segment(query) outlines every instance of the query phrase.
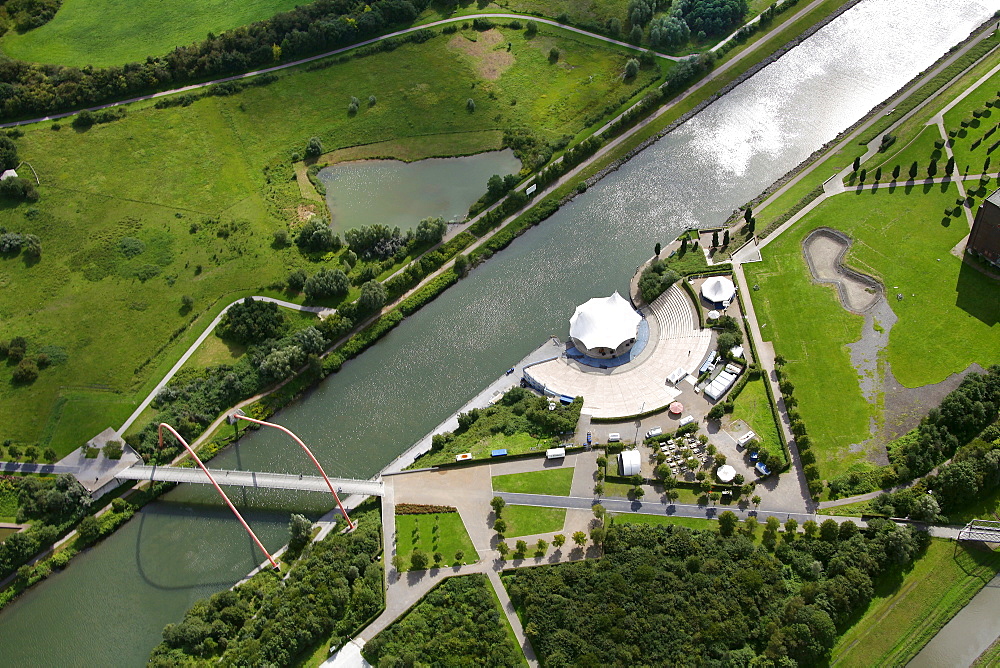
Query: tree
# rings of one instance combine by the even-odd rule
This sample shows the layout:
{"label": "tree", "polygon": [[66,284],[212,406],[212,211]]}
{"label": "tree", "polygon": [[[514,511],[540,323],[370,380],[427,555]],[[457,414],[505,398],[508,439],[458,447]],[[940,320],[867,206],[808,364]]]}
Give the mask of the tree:
{"label": "tree", "polygon": [[419,570],[425,569],[427,567],[429,560],[427,554],[422,550],[418,548],[415,548],[410,555],[410,564],[412,569]]}
{"label": "tree", "polygon": [[749,223],[753,218],[752,213],[752,209],[749,205],[744,211],[744,219],[746,223]]}
{"label": "tree", "polygon": [[756,219],[752,218],[748,221],[747,230],[747,234],[752,236],[755,232]]}
{"label": "tree", "polygon": [[21,249],[25,256],[30,259],[35,260],[39,259],[41,255],[41,243],[39,237],[33,234],[25,234],[23,237]]}
{"label": "tree", "polygon": [[654,250],[654,256],[659,257],[661,250],[661,245],[658,241],[655,245]]}
{"label": "tree", "polygon": [[322,142],[319,137],[314,136],[309,139],[306,145],[305,154],[308,157],[317,157],[324,153],[324,148]]}
{"label": "tree", "polygon": [[515,554],[521,555],[525,554],[528,548],[526,541],[522,539],[518,539],[515,544]]}
{"label": "tree", "polygon": [[15,169],[19,163],[18,152],[16,145],[9,137],[4,136],[0,136],[0,170]]}
{"label": "tree", "polygon": [[497,545],[497,550],[501,557],[506,558],[507,554],[510,552],[510,548],[505,541],[500,541]]}
{"label": "tree", "polygon": [[603,482],[597,482],[593,488],[593,492],[595,496],[599,497],[603,495],[605,491],[605,488]]}
{"label": "tree", "polygon": [[719,239],[718,232],[719,231],[715,230],[712,235],[712,246],[713,248],[718,247],[719,243]]}
{"label": "tree", "polygon": [[312,218],[301,227],[295,238],[296,245],[304,252],[326,252],[337,249],[341,246],[340,238],[333,232],[325,218],[316,216]]}
{"label": "tree", "polygon": [[353,96],[350,99],[348,107],[348,114],[353,115],[357,113],[359,109],[359,99]]}
{"label": "tree", "polygon": [[32,445],[25,448],[25,456],[29,461],[33,461],[37,460],[38,456],[38,450],[36,446]]}
{"label": "tree", "polygon": [[549,60],[551,64],[557,62],[560,56],[560,50],[556,47],[552,47],[549,52]]}
{"label": "tree", "polygon": [[286,284],[289,290],[296,292],[301,292],[308,277],[307,274],[301,269],[296,269],[290,273],[286,280]]}
{"label": "tree", "polygon": [[402,555],[398,553],[392,556],[391,562],[394,569],[398,572],[402,572],[406,564],[405,559]]}
{"label": "tree", "polygon": [[881,166],[876,169],[876,170],[874,178],[875,182],[880,182],[882,175],[882,170]]}
{"label": "tree", "polygon": [[917,161],[913,161],[909,169],[909,175],[911,179],[915,179],[917,175],[919,170],[919,166]]}
{"label": "tree", "polygon": [[443,238],[447,230],[447,224],[442,217],[429,217],[421,220],[418,224],[415,233],[415,239],[418,244],[426,245],[430,246],[439,243]]}
{"label": "tree", "polygon": [[933,522],[938,520],[940,516],[940,507],[937,501],[932,494],[928,493],[918,496],[911,506],[909,516],[912,519],[924,522]]}
{"label": "tree", "polygon": [[536,545],[537,548],[536,553],[543,555],[547,552],[548,544],[546,540],[539,538]]}
{"label": "tree", "polygon": [[867,171],[864,169],[862,169],[859,174],[859,181],[860,183],[864,183],[866,179]]}
{"label": "tree", "polygon": [[745,518],[743,531],[748,537],[752,538],[755,536],[758,523],[757,518],[753,516],[749,516]]}
{"label": "tree", "polygon": [[730,243],[730,232],[727,228],[724,232],[723,241],[723,245],[724,247],[729,245]]}
{"label": "tree", "polygon": [[758,495],[754,495],[750,501],[754,504],[755,508],[760,506],[761,501],[761,497]]}
{"label": "tree", "polygon": [[595,545],[601,545],[604,541],[606,535],[606,531],[603,527],[599,526],[591,529],[590,532],[590,537],[592,541]]}
{"label": "tree", "polygon": [[797,530],[798,526],[798,522],[796,519],[789,517],[784,524],[784,529],[789,539],[793,538]]}
{"label": "tree", "polygon": [[471,98],[468,98],[466,104],[466,108],[469,113],[471,113],[475,111],[476,107],[475,101]]}
{"label": "tree", "polygon": [[467,255],[459,254],[454,258],[454,271],[459,277],[463,277],[467,275],[469,267],[469,259]]}
{"label": "tree", "polygon": [[932,159],[929,164],[927,171],[928,177],[932,178],[936,176],[937,170],[938,169],[936,160]]}
{"label": "tree", "polygon": [[642,28],[638,25],[634,25],[630,33],[629,37],[629,41],[634,44],[639,44],[642,42],[643,32]]}
{"label": "tree", "polygon": [[574,543],[578,546],[582,546],[586,544],[587,540],[587,535],[582,531],[575,531],[572,536]]}
{"label": "tree", "polygon": [[859,156],[854,158],[854,160],[852,164],[852,171],[856,172],[859,171],[861,158]]}
{"label": "tree", "polygon": [[123,451],[123,445],[121,441],[115,440],[109,440],[102,449],[103,453],[108,459],[117,460],[121,458]]}
{"label": "tree", "polygon": [[592,511],[596,519],[603,522],[606,512],[604,506],[598,503],[592,506]]}
{"label": "tree", "polygon": [[499,518],[494,522],[493,529],[501,536],[505,535],[508,528],[507,522],[503,518]]}
{"label": "tree", "polygon": [[638,60],[634,58],[630,58],[626,63],[624,74],[625,79],[632,79],[638,74],[640,65]]}
{"label": "tree", "polygon": [[362,309],[368,312],[373,312],[382,308],[386,301],[387,297],[386,289],[383,284],[376,280],[370,280],[362,285],[361,292],[358,302]]}
{"label": "tree", "polygon": [[525,33],[526,37],[530,38],[536,36],[538,29],[538,23],[532,20],[527,20],[525,28]]}
{"label": "tree", "polygon": [[13,374],[13,380],[19,384],[28,384],[33,382],[38,378],[39,371],[35,361],[27,359],[22,359],[15,368]]}
{"label": "tree", "polygon": [[945,174],[953,174],[955,167],[955,160],[954,156],[950,156],[946,164],[945,170]]}
{"label": "tree", "polygon": [[896,164],[893,168],[892,173],[892,179],[895,180],[899,177],[900,171],[900,165]]}
{"label": "tree", "polygon": [[681,245],[679,251],[679,255],[683,255],[687,252],[688,244],[688,239],[685,233],[681,240]]}
{"label": "tree", "polygon": [[368,103],[369,107],[372,107],[376,105],[377,101],[377,99],[375,95],[370,95],[368,99]]}
{"label": "tree", "polygon": [[835,542],[839,536],[839,526],[835,520],[831,519],[826,519],[819,527],[819,536],[821,540],[828,542]]}
{"label": "tree", "polygon": [[804,534],[807,539],[811,539],[815,537],[818,531],[819,525],[813,520],[808,520],[803,523],[803,528]]}
{"label": "tree", "polygon": [[719,531],[724,536],[730,536],[734,533],[739,521],[735,513],[729,510],[727,510],[720,514],[718,519],[719,523]]}
{"label": "tree", "polygon": [[292,514],[290,519],[289,528],[289,548],[294,551],[300,550],[310,541],[312,532],[312,522],[307,518],[300,514]]}
{"label": "tree", "polygon": [[57,458],[57,454],[53,447],[47,447],[43,454],[44,459],[50,463],[55,462]]}
{"label": "tree", "polygon": [[645,491],[641,486],[635,486],[632,491],[634,499],[640,499],[644,497]]}
{"label": "tree", "polygon": [[102,533],[102,525],[100,520],[96,517],[92,515],[87,515],[79,524],[76,530],[80,540],[84,545],[92,544],[100,538]]}
{"label": "tree", "polygon": [[440,551],[435,551],[433,555],[433,560],[435,567],[438,567],[443,560],[443,555]]}
{"label": "tree", "polygon": [[503,498],[498,496],[495,496],[491,499],[490,504],[497,518],[500,518],[502,514],[502,511],[506,504],[506,502]]}
{"label": "tree", "polygon": [[328,269],[324,268],[306,280],[303,286],[304,292],[308,300],[315,300],[331,296],[346,295],[350,287],[350,281],[346,274],[340,269]]}
{"label": "tree", "polygon": [[563,534],[556,534],[553,538],[552,543],[557,549],[561,548],[565,543],[567,537]]}

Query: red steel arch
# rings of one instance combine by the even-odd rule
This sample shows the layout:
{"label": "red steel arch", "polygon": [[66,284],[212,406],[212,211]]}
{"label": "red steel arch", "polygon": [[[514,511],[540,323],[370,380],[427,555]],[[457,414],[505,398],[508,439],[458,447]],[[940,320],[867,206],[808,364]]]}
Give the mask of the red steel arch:
{"label": "red steel arch", "polygon": [[163,429],[166,428],[185,448],[208,478],[217,491],[251,537],[259,549],[263,552],[274,569],[280,570],[279,566],[273,557],[266,549],[248,524],[192,448],[185,440],[173,427],[166,423],[159,423],[158,431],[159,441],[159,447],[162,448],[163,442]]}
{"label": "red steel arch", "polygon": [[311,451],[301,439],[289,429],[281,425],[249,417],[239,412],[235,412],[231,414],[231,418],[244,420],[259,425],[275,428],[289,435],[305,452],[319,471],[329,488],[331,493],[335,499],[340,511],[346,520],[351,532],[356,526],[349,517],[347,512],[342,503],[337,492],[322,466],[315,457]]}

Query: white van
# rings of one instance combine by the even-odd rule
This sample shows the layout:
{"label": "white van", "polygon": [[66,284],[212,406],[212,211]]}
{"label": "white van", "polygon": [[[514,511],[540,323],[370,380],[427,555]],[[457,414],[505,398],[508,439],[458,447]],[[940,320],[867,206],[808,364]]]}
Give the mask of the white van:
{"label": "white van", "polygon": [[756,434],[752,431],[749,431],[738,439],[737,444],[738,448],[742,449],[752,440],[756,438]]}
{"label": "white van", "polygon": [[608,443],[615,442],[621,442],[621,437],[620,433],[614,432],[608,434]]}
{"label": "white van", "polygon": [[680,419],[678,423],[679,426],[682,427],[694,422],[694,416],[688,415]]}
{"label": "white van", "polygon": [[657,426],[647,431],[646,436],[647,439],[653,438],[662,435],[663,431],[661,427]]}
{"label": "white van", "polygon": [[551,448],[546,450],[546,458],[550,460],[555,459],[560,459],[565,457],[566,453],[565,448],[561,447]]}

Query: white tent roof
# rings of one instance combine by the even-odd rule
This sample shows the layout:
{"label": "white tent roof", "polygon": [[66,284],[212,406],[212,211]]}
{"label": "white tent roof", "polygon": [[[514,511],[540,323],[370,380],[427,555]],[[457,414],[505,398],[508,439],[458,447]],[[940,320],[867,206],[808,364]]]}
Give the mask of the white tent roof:
{"label": "white tent roof", "polygon": [[717,469],[716,474],[720,481],[726,483],[731,481],[735,478],[736,472],[735,468],[732,466],[727,464],[722,466]]}
{"label": "white tent roof", "polygon": [[607,298],[593,298],[577,307],[570,321],[570,336],[580,341],[588,350],[600,347],[615,349],[625,341],[636,337],[641,317],[617,291]]}
{"label": "white tent roof", "polygon": [[641,472],[641,457],[638,450],[625,450],[620,454],[621,468],[621,475],[626,476],[634,475]]}
{"label": "white tent roof", "polygon": [[703,283],[701,291],[703,296],[708,300],[715,303],[719,303],[731,301],[735,295],[735,287],[733,283],[729,278],[722,276],[716,276],[708,279]]}

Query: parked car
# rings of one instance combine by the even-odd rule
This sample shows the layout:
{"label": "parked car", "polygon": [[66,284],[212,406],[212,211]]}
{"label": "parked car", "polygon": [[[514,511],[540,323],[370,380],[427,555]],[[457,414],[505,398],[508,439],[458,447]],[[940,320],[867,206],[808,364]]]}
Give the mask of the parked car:
{"label": "parked car", "polygon": [[608,434],[608,443],[616,442],[621,442],[621,437],[620,433],[613,432]]}

